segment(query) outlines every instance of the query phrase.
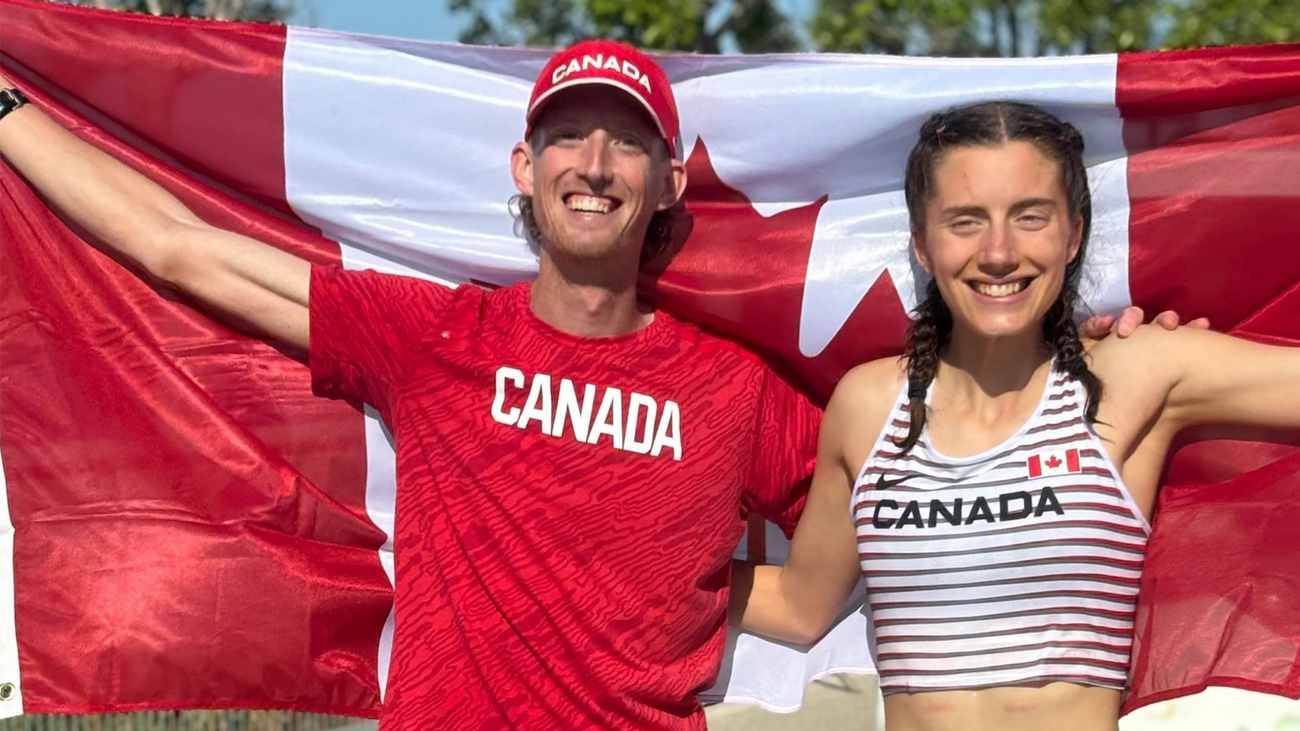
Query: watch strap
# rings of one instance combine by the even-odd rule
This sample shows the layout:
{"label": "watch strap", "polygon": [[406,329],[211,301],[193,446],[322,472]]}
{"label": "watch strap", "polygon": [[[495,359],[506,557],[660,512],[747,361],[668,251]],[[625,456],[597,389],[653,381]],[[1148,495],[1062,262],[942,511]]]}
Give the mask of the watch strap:
{"label": "watch strap", "polygon": [[7,88],[0,91],[0,121],[10,113],[30,102],[28,98],[19,90],[15,88]]}

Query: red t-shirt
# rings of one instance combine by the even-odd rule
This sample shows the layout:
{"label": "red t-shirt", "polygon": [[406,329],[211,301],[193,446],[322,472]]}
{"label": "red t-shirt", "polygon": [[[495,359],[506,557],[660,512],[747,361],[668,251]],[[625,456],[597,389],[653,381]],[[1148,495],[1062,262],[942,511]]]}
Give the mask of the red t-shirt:
{"label": "red t-shirt", "polygon": [[531,314],[528,284],[487,293],[470,285],[453,290],[413,278],[316,267],[310,289],[310,361],[316,393],[363,401],[377,408],[396,439],[397,455],[395,538],[396,610],[391,670],[381,721],[384,731],[433,730],[705,729],[704,716],[694,694],[715,682],[724,645],[730,561],[751,508],[792,531],[811,476],[820,412],[749,352],[661,312],[639,332],[614,338],[580,338],[553,329]]}

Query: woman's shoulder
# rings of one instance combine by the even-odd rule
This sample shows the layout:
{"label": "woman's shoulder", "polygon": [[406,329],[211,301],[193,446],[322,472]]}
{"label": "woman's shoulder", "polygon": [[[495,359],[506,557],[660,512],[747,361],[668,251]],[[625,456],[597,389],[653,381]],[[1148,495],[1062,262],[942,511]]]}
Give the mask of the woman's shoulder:
{"label": "woman's shoulder", "polygon": [[875,396],[893,399],[907,379],[907,362],[904,356],[877,359],[855,366],[845,373],[836,388],[835,392],[859,398]]}
{"label": "woman's shoulder", "polygon": [[864,463],[885,426],[907,380],[906,360],[901,357],[890,357],[861,364],[849,370],[839,382],[829,401],[822,426],[823,434],[832,450],[841,456],[845,469],[855,472]]}
{"label": "woman's shoulder", "polygon": [[889,357],[868,362],[854,367],[841,378],[832,394],[827,409],[828,417],[840,412],[848,412],[860,416],[867,416],[869,421],[877,414],[882,422],[884,417],[892,408],[907,380],[907,368],[906,359],[902,357]]}

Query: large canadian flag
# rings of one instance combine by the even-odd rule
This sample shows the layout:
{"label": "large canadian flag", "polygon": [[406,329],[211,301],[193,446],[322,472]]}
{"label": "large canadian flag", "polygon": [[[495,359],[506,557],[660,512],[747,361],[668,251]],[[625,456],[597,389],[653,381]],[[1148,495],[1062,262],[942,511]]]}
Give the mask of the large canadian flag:
{"label": "large canadian flag", "polygon": [[[0,714],[206,707],[281,708],[374,716],[381,700],[391,633],[393,453],[384,428],[356,405],[313,398],[301,357],[222,325],[84,242],[8,166],[0,169]],[[764,350],[821,396],[851,364],[897,352],[921,281],[908,253],[901,180],[904,159],[926,114],[952,104],[1009,97],[1042,104],[1078,124],[1087,140],[1095,213],[1085,298],[1096,312],[1114,312],[1129,303],[1211,317],[1217,327],[1245,337],[1300,344],[1300,46],[1015,60],[814,56],[661,57],[678,95],[690,180],[679,251],[665,270],[646,273],[644,292],[663,306]],[[207,219],[313,259],[462,283],[504,284],[533,276],[536,263],[509,216],[508,150],[522,135],[525,100],[547,52],[440,45],[291,28],[114,14],[31,0],[0,0],[0,65],[34,100],[79,135],[160,182]],[[1205,433],[1188,436],[1167,470],[1138,610],[1130,708],[1220,684],[1300,697],[1300,434]],[[871,671],[865,619],[852,608],[827,638],[808,652],[737,636],[710,697],[796,707],[807,680],[830,671]],[[779,534],[759,529],[738,550],[781,560]]]}

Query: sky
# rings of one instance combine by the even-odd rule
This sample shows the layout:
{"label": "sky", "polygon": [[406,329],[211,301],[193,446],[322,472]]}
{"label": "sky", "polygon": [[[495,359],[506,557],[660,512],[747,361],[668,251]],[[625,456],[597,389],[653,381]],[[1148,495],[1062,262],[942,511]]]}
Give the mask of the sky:
{"label": "sky", "polygon": [[433,41],[455,42],[459,33],[467,23],[467,16],[455,16],[448,9],[446,0],[343,0],[301,0],[299,12],[291,22],[295,25],[308,25],[327,29]]}

